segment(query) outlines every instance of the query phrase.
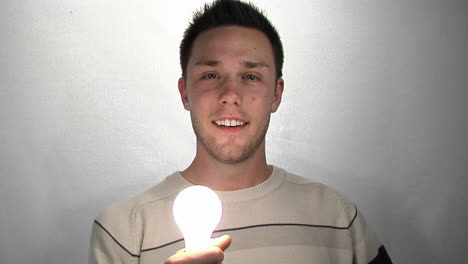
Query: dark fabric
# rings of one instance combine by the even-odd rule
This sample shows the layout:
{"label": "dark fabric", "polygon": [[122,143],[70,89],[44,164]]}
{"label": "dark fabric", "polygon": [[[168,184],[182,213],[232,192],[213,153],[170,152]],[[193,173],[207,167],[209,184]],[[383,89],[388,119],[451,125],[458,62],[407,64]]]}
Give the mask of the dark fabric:
{"label": "dark fabric", "polygon": [[368,264],[392,264],[392,262],[384,246],[382,246],[379,248],[378,255]]}

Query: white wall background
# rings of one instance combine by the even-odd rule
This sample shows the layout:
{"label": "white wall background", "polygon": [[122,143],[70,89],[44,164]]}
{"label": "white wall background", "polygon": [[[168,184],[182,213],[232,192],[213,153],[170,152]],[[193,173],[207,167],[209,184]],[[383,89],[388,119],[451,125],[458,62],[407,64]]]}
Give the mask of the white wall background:
{"label": "white wall background", "polygon": [[[462,263],[466,258],[466,223],[468,198],[464,191],[467,185],[468,149],[467,24],[467,1],[418,0],[376,1],[365,0],[347,1],[258,1],[282,34],[286,55],[284,74],[286,85],[283,104],[273,117],[268,139],[268,160],[291,171],[328,184],[344,193],[356,202],[387,247],[395,263]],[[193,10],[201,6],[203,1],[99,1],[7,0],[0,3],[0,177],[0,264],[45,263],[86,263],[90,227],[97,213],[115,201],[125,199],[157,183],[171,172],[186,168],[194,154],[194,138],[188,114],[180,103],[176,85],[180,72],[178,65],[178,44]]]}

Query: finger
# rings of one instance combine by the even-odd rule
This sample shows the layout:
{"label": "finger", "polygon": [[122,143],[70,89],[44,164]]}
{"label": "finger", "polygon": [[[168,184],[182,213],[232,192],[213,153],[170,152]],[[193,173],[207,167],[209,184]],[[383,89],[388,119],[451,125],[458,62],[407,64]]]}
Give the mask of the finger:
{"label": "finger", "polygon": [[[224,258],[223,252],[220,248],[216,247],[210,247],[206,249],[188,252],[184,252],[178,253],[170,257],[165,263],[166,264],[186,263],[195,264],[217,264],[222,262]],[[180,252],[181,250],[177,251]]]}
{"label": "finger", "polygon": [[185,253],[185,248],[183,248],[179,250],[175,253],[178,254]]}
{"label": "finger", "polygon": [[[225,250],[230,246],[232,239],[229,235],[223,235],[223,236],[211,239],[209,245],[210,246],[217,247],[224,251]],[[185,252],[185,248],[182,248],[175,253],[178,254],[183,253]]]}
{"label": "finger", "polygon": [[227,235],[223,235],[223,236],[216,238],[215,238],[210,241],[210,245],[216,247],[220,248],[223,251],[227,249],[230,245],[232,241],[232,240],[231,236]]}

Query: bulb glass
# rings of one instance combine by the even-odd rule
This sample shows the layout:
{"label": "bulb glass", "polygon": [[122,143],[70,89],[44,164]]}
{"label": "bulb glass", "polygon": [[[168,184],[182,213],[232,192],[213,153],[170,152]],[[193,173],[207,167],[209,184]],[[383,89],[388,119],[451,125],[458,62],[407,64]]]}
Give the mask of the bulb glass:
{"label": "bulb glass", "polygon": [[194,185],[182,190],[175,199],[173,207],[173,215],[176,223],[184,236],[185,246],[185,251],[190,251],[202,249],[208,247],[211,236],[214,230],[221,220],[222,212],[222,205],[220,200],[216,193],[208,187],[199,185]]}

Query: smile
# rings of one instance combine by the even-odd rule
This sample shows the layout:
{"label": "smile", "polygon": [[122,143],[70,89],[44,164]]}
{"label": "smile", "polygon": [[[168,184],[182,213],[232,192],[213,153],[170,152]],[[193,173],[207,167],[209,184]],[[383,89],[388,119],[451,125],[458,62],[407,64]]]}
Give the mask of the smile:
{"label": "smile", "polygon": [[213,122],[215,123],[219,126],[233,127],[242,126],[247,123],[239,120],[230,119],[226,119],[224,120],[217,120]]}

